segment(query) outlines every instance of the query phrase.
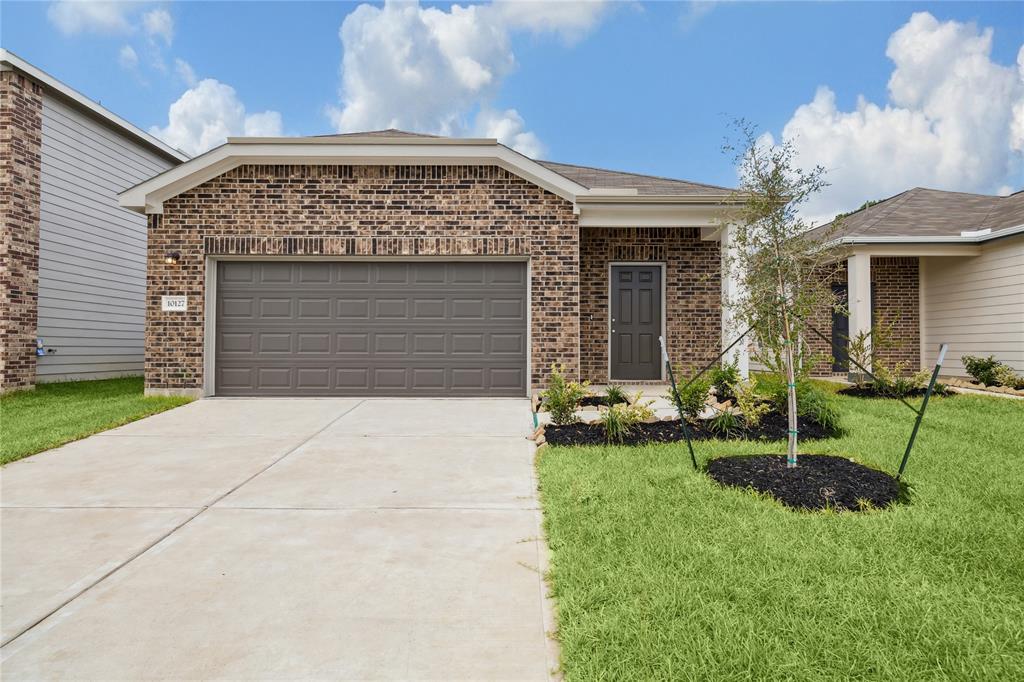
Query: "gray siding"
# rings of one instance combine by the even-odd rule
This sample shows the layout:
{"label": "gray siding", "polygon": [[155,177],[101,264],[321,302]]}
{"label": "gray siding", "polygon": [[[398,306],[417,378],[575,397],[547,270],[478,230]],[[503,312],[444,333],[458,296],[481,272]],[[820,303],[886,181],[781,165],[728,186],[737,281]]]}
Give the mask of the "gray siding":
{"label": "gray siding", "polygon": [[53,353],[38,358],[38,381],[83,379],[142,373],[143,367],[146,228],[145,217],[117,206],[117,193],[170,167],[172,163],[47,94],[43,101],[43,128],[41,180],[38,336]]}

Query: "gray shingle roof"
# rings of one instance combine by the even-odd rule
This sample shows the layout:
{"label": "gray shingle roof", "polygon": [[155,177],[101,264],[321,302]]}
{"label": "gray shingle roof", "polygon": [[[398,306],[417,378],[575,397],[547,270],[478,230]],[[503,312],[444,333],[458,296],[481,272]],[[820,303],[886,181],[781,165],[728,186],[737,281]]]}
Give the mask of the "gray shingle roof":
{"label": "gray shingle roof", "polygon": [[560,163],[549,161],[537,160],[541,165],[588,188],[635,188],[640,196],[660,195],[673,196],[702,195],[712,194],[719,195],[735,191],[730,188],[669,178]]}
{"label": "gray shingle roof", "polygon": [[[1004,197],[918,188],[914,188],[844,217],[838,231],[831,235],[832,238],[849,237],[861,238],[882,237],[904,237],[959,236],[962,231],[990,228],[994,231],[1024,224],[1024,191]],[[829,223],[809,232],[810,236],[827,233],[833,224]]]}
{"label": "gray shingle roof", "polygon": [[393,128],[380,130],[358,132],[318,135],[313,137],[351,137],[355,136],[362,137],[403,137],[426,138],[439,138],[443,136],[405,131]]}

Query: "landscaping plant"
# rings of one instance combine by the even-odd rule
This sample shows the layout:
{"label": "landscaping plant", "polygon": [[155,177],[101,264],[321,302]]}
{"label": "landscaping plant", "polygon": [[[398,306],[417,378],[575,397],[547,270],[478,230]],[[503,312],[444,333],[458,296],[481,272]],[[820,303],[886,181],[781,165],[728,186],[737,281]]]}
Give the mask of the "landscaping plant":
{"label": "landscaping plant", "polygon": [[709,372],[709,377],[711,384],[715,389],[717,398],[720,402],[729,399],[735,398],[735,387],[739,383],[741,378],[738,366],[734,363],[726,363],[726,364],[714,367]]}
{"label": "landscaping plant", "polygon": [[742,136],[740,148],[726,145],[726,150],[735,154],[740,179],[735,208],[720,226],[730,234],[732,243],[724,255],[726,270],[737,274],[740,294],[724,302],[732,310],[737,321],[752,328],[761,355],[772,359],[768,366],[784,377],[787,388],[788,441],[787,465],[797,467],[798,440],[797,421],[799,410],[796,383],[799,350],[797,346],[807,319],[815,312],[836,305],[829,282],[833,266],[821,245],[829,240],[827,234],[821,241],[807,237],[806,233],[811,226],[800,216],[799,209],[807,200],[826,186],[823,168],[819,166],[807,171],[796,166],[794,149],[790,141],[775,146],[767,145],[757,138],[754,128],[741,121],[736,125]]}
{"label": "landscaping plant", "polygon": [[607,405],[611,406],[620,403],[629,403],[628,397],[625,391],[621,386],[615,385],[608,385],[605,390],[605,398]]}
{"label": "landscaping plant", "polygon": [[716,416],[709,420],[708,427],[710,431],[721,438],[728,439],[732,438],[740,434],[743,428],[743,420],[733,408],[727,408],[719,412]]}
{"label": "landscaping plant", "polygon": [[683,380],[682,386],[670,388],[666,398],[681,409],[684,417],[692,422],[696,422],[706,405],[710,387],[710,381],[702,376],[691,381]]}
{"label": "landscaping plant", "polygon": [[564,365],[557,365],[553,362],[549,378],[548,388],[541,393],[542,403],[542,408],[550,413],[552,423],[559,425],[566,425],[578,421],[576,413],[581,401],[587,394],[588,382],[580,383],[572,381],[567,381],[564,374],[565,370]]}
{"label": "landscaping plant", "polygon": [[1014,389],[1024,389],[1024,378],[1007,365],[995,359],[993,355],[984,358],[965,354],[961,359],[967,373],[980,383],[986,386],[1002,386]]}
{"label": "landscaping plant", "polygon": [[634,404],[622,403],[612,404],[606,409],[601,410],[599,421],[604,428],[607,442],[612,443],[621,443],[634,429],[636,425],[652,418],[654,414],[649,403],[641,403],[639,394]]}
{"label": "landscaping plant", "polygon": [[772,405],[761,397],[758,392],[758,383],[756,377],[751,377],[748,381],[739,383],[736,387],[736,405],[743,417],[744,423],[751,428],[756,428],[760,423],[763,417],[771,411]]}

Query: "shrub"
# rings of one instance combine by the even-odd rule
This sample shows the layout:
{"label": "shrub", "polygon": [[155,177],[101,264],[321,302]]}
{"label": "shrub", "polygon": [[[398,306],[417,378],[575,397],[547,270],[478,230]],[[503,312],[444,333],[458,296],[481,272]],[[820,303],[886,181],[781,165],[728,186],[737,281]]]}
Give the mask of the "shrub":
{"label": "shrub", "polygon": [[1018,375],[1011,367],[999,362],[994,372],[995,378],[999,385],[1020,390],[1024,389],[1024,376]]}
{"label": "shrub", "polygon": [[691,421],[696,421],[707,403],[707,399],[710,386],[710,382],[702,376],[692,381],[687,387],[685,383],[683,387],[670,388],[667,397],[673,404],[678,406],[686,418]]}
{"label": "shrub", "polygon": [[613,385],[608,385],[605,391],[605,398],[606,404],[610,406],[619,403],[629,403],[628,397],[625,391],[621,386]]}
{"label": "shrub", "polygon": [[599,420],[605,431],[606,439],[608,443],[621,443],[627,435],[633,431],[636,425],[651,418],[654,414],[649,403],[644,404],[640,402],[639,397],[634,404],[620,403],[614,404],[602,411]]}
{"label": "shrub", "polygon": [[[825,428],[831,430],[839,430],[840,417],[837,403],[833,395],[808,380],[798,380],[796,388],[798,407],[798,416],[810,418]],[[787,393],[785,381],[773,376],[770,376],[759,382],[763,395],[770,401],[772,410],[782,414],[787,414]]]}
{"label": "shrub", "polygon": [[964,355],[961,359],[964,366],[968,374],[982,384],[988,386],[993,385],[997,385],[998,381],[996,374],[997,366],[1001,364],[991,354],[986,358],[968,355]]}
{"label": "shrub", "polygon": [[752,377],[749,381],[739,383],[736,387],[736,405],[742,416],[745,423],[748,427],[757,427],[765,415],[771,411],[772,405],[761,398],[757,392],[757,380]]}
{"label": "shrub", "polygon": [[587,394],[588,381],[581,384],[577,382],[566,381],[564,374],[564,365],[560,366],[552,363],[548,388],[540,394],[543,400],[542,406],[550,413],[552,423],[559,425],[571,424],[577,421],[576,411],[582,400]]}
{"label": "shrub", "polygon": [[716,435],[725,438],[730,438],[742,432],[742,422],[739,416],[731,409],[727,409],[722,411],[710,420],[708,426],[710,431]]}
{"label": "shrub", "polygon": [[736,386],[740,381],[740,374],[737,364],[725,364],[711,369],[708,374],[711,384],[715,389],[719,401],[723,401],[728,398],[734,398]]}

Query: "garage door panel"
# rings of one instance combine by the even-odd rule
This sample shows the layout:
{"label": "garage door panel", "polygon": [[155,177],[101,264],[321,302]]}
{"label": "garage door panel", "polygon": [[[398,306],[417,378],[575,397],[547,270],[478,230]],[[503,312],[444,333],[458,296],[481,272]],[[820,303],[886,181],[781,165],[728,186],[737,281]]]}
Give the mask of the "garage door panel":
{"label": "garage door panel", "polygon": [[218,279],[216,394],[226,395],[525,395],[527,383],[526,265],[520,262],[347,262],[221,262]]}

